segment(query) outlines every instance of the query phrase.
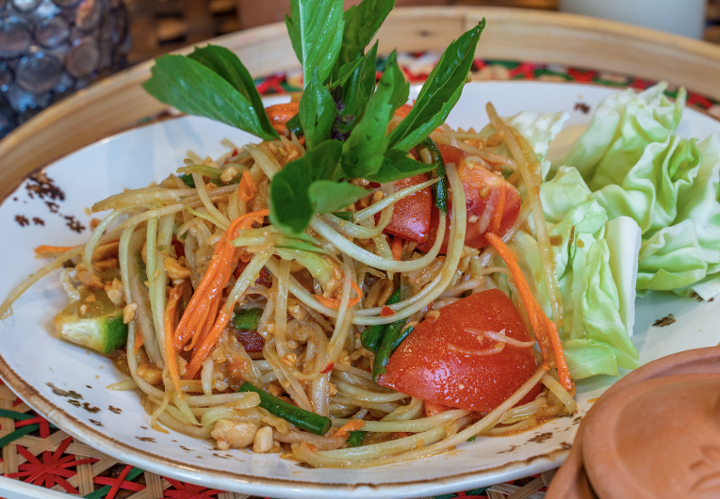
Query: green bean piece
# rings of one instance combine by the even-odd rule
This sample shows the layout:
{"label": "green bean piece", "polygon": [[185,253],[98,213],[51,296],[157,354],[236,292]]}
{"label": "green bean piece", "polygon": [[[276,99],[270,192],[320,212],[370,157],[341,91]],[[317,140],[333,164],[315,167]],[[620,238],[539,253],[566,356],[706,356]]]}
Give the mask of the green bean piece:
{"label": "green bean piece", "polygon": [[347,444],[351,447],[355,447],[360,446],[363,442],[366,434],[367,433],[361,430],[351,431],[347,440]]}
{"label": "green bean piece", "polygon": [[299,408],[267,393],[261,389],[248,382],[244,382],[238,391],[241,392],[252,392],[257,393],[260,397],[260,407],[266,410],[272,414],[285,420],[297,427],[319,436],[325,435],[332,425],[331,419]]}
{"label": "green bean piece", "polygon": [[448,192],[448,181],[444,163],[439,149],[433,140],[429,136],[421,142],[421,145],[429,151],[434,162],[437,166],[433,173],[433,178],[439,178],[440,180],[436,183],[434,187],[435,203],[436,207],[446,213],[448,213],[448,201],[449,197]]}
{"label": "green bean piece", "polygon": [[243,331],[253,331],[257,329],[263,312],[263,310],[258,308],[254,308],[252,309],[242,310],[235,315],[233,322],[236,329]]}
{"label": "green bean piece", "polygon": [[[369,351],[376,352],[380,344],[381,340],[388,325],[373,325],[362,332],[361,337],[361,341],[364,347]],[[390,305],[398,303],[400,301],[402,294],[402,290],[399,286],[393,293],[387,301],[385,305]]]}
{"label": "green bean piece", "polygon": [[373,380],[377,382],[378,377],[386,372],[386,367],[390,357],[408,335],[412,332],[413,328],[411,327],[402,331],[408,319],[402,319],[389,325],[384,335],[376,353],[374,359],[372,371]]}

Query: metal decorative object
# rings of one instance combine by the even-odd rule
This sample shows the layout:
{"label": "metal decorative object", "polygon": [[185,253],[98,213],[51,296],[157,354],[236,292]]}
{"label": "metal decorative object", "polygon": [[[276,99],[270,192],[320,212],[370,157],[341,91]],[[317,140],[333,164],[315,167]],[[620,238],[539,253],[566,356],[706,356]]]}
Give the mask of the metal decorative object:
{"label": "metal decorative object", "polygon": [[129,44],[127,12],[121,0],[0,0],[0,138],[50,105],[77,90],[84,88],[92,81],[124,67]]}

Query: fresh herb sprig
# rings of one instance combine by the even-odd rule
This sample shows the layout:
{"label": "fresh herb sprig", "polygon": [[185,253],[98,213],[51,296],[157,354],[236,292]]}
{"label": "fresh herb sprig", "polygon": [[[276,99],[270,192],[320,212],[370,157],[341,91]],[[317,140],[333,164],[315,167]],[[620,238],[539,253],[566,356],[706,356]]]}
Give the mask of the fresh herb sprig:
{"label": "fresh herb sprig", "polygon": [[[461,36],[448,47],[423,86],[410,113],[387,135],[386,130],[396,110],[408,100],[409,86],[392,53],[376,88],[377,43],[365,51],[394,5],[395,0],[366,0],[342,13],[343,0],[291,0],[291,15],[286,17],[286,24],[293,48],[303,67],[304,89],[297,116],[287,123],[294,134],[304,134],[307,151],[304,156],[287,164],[271,181],[269,196],[271,222],[286,233],[297,236],[303,234],[315,214],[341,210],[366,195],[367,191],[348,182],[358,178],[381,183],[390,182],[429,171],[435,167],[415,160],[407,154],[443,122],[459,99],[468,75],[479,39],[485,25],[484,20]],[[247,70],[233,53],[221,47],[208,46],[196,50],[190,56],[168,55],[157,59],[150,79],[143,85],[152,95],[184,112],[208,117],[239,128],[267,140],[279,138],[263,108],[261,99]]]}

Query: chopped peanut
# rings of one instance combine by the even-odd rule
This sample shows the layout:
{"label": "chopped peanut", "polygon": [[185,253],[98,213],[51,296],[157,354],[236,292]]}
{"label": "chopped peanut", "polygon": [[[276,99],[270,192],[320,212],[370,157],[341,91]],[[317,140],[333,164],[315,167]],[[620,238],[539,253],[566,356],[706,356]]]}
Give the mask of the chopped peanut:
{"label": "chopped peanut", "polygon": [[216,439],[219,450],[227,450],[231,448],[243,448],[253,443],[258,426],[253,423],[239,423],[224,419],[217,421],[211,434],[212,438]]}
{"label": "chopped peanut", "polygon": [[92,303],[96,301],[96,297],[94,294],[90,294],[85,298],[85,302],[88,303]]}
{"label": "chopped peanut", "polygon": [[238,170],[231,166],[227,168],[226,168],[220,176],[221,181],[227,184],[228,183],[232,182],[238,175]]}
{"label": "chopped peanut", "polygon": [[75,268],[77,277],[80,282],[85,285],[92,289],[97,290],[104,288],[104,284],[100,278],[100,277],[88,271],[82,264],[78,264]]}
{"label": "chopped peanut", "polygon": [[297,357],[294,353],[289,353],[282,357],[281,360],[284,364],[290,367],[294,367],[296,365],[297,361]]}
{"label": "chopped peanut", "polygon": [[106,283],[104,287],[106,293],[108,297],[114,305],[120,307],[124,302],[123,287],[121,281],[116,278],[110,283]]}
{"label": "chopped peanut", "polygon": [[335,396],[338,393],[336,385],[333,383],[328,383],[327,388],[327,393],[329,397]]}
{"label": "chopped peanut", "polygon": [[163,260],[165,270],[172,281],[185,279],[191,277],[192,273],[190,270],[183,266],[175,259],[166,255]]}
{"label": "chopped peanut", "polygon": [[108,258],[101,261],[96,261],[93,265],[97,271],[103,272],[114,268],[118,268],[119,264],[118,259],[114,258]]}
{"label": "chopped peanut", "polygon": [[276,397],[280,396],[283,392],[281,388],[277,383],[273,382],[267,385],[267,389],[270,394]]}
{"label": "chopped peanut", "polygon": [[270,426],[264,426],[259,429],[255,434],[253,444],[253,451],[257,453],[265,453],[272,449],[274,445],[273,438],[273,428]]}
{"label": "chopped peanut", "polygon": [[123,312],[123,323],[127,324],[135,319],[137,313],[138,305],[137,303],[130,303],[125,306]]}
{"label": "chopped peanut", "polygon": [[108,258],[114,258],[118,257],[119,251],[119,241],[112,241],[105,244],[98,246],[93,253],[92,258],[93,261],[99,261],[104,260]]}
{"label": "chopped peanut", "polygon": [[162,381],[162,371],[158,369],[158,368],[151,364],[143,364],[137,367],[137,374],[144,380],[148,383],[152,385],[159,385]]}

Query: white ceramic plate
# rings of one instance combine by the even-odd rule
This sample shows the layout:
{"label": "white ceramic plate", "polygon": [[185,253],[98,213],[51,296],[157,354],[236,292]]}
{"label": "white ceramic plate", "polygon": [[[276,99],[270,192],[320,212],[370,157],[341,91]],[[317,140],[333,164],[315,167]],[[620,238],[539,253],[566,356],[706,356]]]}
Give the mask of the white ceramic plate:
{"label": "white ceramic plate", "polygon": [[[25,401],[59,427],[105,453],[149,471],[222,490],[236,491],[263,496],[316,499],[376,497],[397,498],[427,496],[488,485],[554,468],[563,461],[582,416],[614,378],[602,377],[578,383],[579,412],[576,417],[556,419],[526,433],[506,438],[481,438],[444,454],[425,459],[368,470],[308,469],[274,455],[256,455],[244,450],[218,451],[210,441],[195,440],[175,433],[163,434],[149,429],[149,418],[140,406],[137,392],[109,392],[104,387],[123,378],[108,359],[53,337],[52,319],[67,301],[54,274],[37,284],[16,303],[14,316],[0,323],[0,375]],[[32,248],[42,244],[70,245],[86,241],[88,230],[79,235],[67,227],[69,215],[88,227],[91,218],[85,211],[96,201],[127,188],[139,188],[165,177],[180,165],[187,149],[215,157],[225,152],[219,141],[225,137],[239,144],[254,140],[248,134],[202,118],[186,117],[150,125],[108,139],[66,157],[45,169],[48,176],[66,193],[63,201],[30,197],[25,183],[0,205],[2,279],[0,289],[2,297],[42,263],[32,259]],[[613,90],[604,87],[538,82],[494,82],[469,85],[448,121],[453,126],[481,128],[487,121],[484,104],[492,100],[501,115],[508,116],[523,110],[544,111],[568,110],[572,116],[567,126],[586,124],[599,101]],[[699,302],[656,293],[638,301],[634,340],[642,363],[685,349],[716,345],[720,339],[716,326],[720,315],[717,303]],[[679,132],[684,136],[704,138],[711,133],[720,133],[720,123],[702,113],[686,110]],[[672,313],[676,322],[666,327],[652,327],[653,322]],[[578,102],[590,106],[590,114],[575,109]],[[30,225],[20,227],[17,216],[25,217]],[[52,214],[48,201],[57,203]],[[34,224],[33,217],[43,221],[45,225]]]}

